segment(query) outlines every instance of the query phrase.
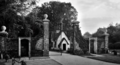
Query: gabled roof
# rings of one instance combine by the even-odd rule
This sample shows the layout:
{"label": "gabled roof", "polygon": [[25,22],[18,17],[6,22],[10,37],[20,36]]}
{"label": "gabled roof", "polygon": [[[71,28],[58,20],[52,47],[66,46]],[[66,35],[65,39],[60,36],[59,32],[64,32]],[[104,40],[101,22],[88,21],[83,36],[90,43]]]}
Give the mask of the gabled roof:
{"label": "gabled roof", "polygon": [[[57,44],[61,42],[60,41],[64,38],[66,38],[66,39],[68,42],[69,44],[69,39],[68,38],[64,32],[61,32],[59,36],[57,38],[56,44],[57,42]],[[58,42],[58,40],[59,40],[59,41]]]}
{"label": "gabled roof", "polygon": [[[58,43],[58,46],[62,40],[63,43],[64,40],[68,42],[66,43],[69,44],[70,44],[70,42],[68,38],[64,32],[62,31],[58,32],[60,33],[53,32],[52,37],[52,38],[55,43],[55,47]],[[59,42],[58,40],[59,38]],[[64,38],[65,38],[66,39],[64,39]]]}
{"label": "gabled roof", "polygon": [[61,32],[64,32],[64,33],[67,37],[69,39],[67,35],[65,33],[64,31],[61,31],[59,33],[53,32],[52,34],[52,38],[55,42],[61,34],[63,33]]}
{"label": "gabled roof", "polygon": [[68,41],[64,38],[60,41],[61,42],[57,44],[59,44],[58,46],[59,48],[64,40],[65,40],[69,46],[69,44]]}

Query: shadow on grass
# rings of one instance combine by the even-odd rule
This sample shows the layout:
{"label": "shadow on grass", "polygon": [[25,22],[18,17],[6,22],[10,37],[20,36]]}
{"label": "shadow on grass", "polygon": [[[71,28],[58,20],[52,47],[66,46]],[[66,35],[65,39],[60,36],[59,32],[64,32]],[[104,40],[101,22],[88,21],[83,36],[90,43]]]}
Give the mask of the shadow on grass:
{"label": "shadow on grass", "polygon": [[120,57],[111,55],[105,55],[101,56],[90,56],[86,58],[88,58],[98,60],[106,62],[113,63],[120,64]]}
{"label": "shadow on grass", "polygon": [[62,64],[56,61],[56,60],[50,59],[55,62],[59,65],[63,65]]}

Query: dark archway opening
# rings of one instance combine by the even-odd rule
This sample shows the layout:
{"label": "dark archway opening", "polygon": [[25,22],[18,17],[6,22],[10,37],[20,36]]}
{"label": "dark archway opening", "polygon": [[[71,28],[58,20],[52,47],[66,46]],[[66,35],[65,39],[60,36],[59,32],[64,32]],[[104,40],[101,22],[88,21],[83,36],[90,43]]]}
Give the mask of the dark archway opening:
{"label": "dark archway opening", "polygon": [[25,39],[22,39],[21,42],[21,57],[28,57],[29,55],[29,40]]}
{"label": "dark archway opening", "polygon": [[92,40],[90,41],[91,45],[90,43],[91,47],[90,45],[91,50],[90,51],[91,53],[95,53],[94,50],[94,40]]}
{"label": "dark archway opening", "polygon": [[66,50],[66,44],[63,44],[63,50]]}

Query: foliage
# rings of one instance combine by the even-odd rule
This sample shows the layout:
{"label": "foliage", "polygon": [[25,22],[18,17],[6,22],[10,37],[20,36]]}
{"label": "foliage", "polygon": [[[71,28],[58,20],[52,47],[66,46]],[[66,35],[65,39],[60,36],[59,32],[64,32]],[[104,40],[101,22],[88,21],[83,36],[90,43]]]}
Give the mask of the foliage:
{"label": "foliage", "polygon": [[[120,33],[119,35],[120,31],[120,24],[117,23],[116,25],[112,25],[112,24],[106,28],[107,30],[108,35],[109,33],[109,43],[113,44],[117,42],[120,42]],[[99,28],[96,33],[95,32],[92,36],[100,37],[105,35],[104,34],[105,28]]]}
{"label": "foliage", "polygon": [[[57,29],[61,29],[60,26],[62,23],[63,25],[62,30],[65,31],[65,32],[69,38],[69,39],[72,38],[73,34],[73,27],[72,22],[76,21],[77,19],[77,12],[75,8],[70,4],[72,3],[68,3],[62,2],[52,1],[48,3],[45,3],[41,6],[43,7],[38,7],[34,8],[35,5],[36,5],[35,1],[37,0],[0,0],[0,26],[5,25],[7,28],[7,30],[9,34],[9,38],[18,38],[20,36],[33,36],[35,41],[36,40],[38,39],[38,38],[43,36],[43,29],[42,22],[43,16],[44,14],[48,14],[49,17],[48,18],[50,21],[50,34],[52,30],[53,31],[56,31]],[[81,33],[81,29],[80,31],[79,27],[78,25],[75,32],[76,36],[76,40],[79,44],[84,45],[84,43],[86,43],[82,37]],[[29,14],[27,13],[32,12]],[[33,7],[34,9],[32,10]]]}
{"label": "foliage", "polygon": [[0,26],[5,25],[7,28],[8,34],[9,32],[9,37],[16,37],[16,35],[20,32],[18,31],[21,27],[20,24],[17,24],[21,22],[21,17],[17,16],[17,14],[13,11],[9,9],[9,10],[5,12],[0,14]]}
{"label": "foliage", "polygon": [[76,41],[78,42],[79,46],[83,51],[84,53],[84,49],[86,51],[88,51],[88,47],[89,49],[87,41],[85,40],[81,34],[81,31],[78,26],[77,26],[75,34],[76,34]]}
{"label": "foliage", "polygon": [[120,31],[120,24],[118,25],[114,25],[116,26],[110,25],[108,28],[109,38],[109,42],[112,43],[120,42],[119,38],[120,40],[120,33],[119,35]]}
{"label": "foliage", "polygon": [[82,36],[86,39],[90,39],[88,38],[92,36],[89,32],[87,32]]}
{"label": "foliage", "polygon": [[[37,7],[27,16],[25,16],[25,13],[29,11],[27,10],[31,10],[29,9],[34,7],[31,6],[34,6],[36,4],[34,0],[29,1],[29,0],[1,0],[0,3],[2,3],[0,7],[1,7],[0,11],[2,12],[0,15],[0,24],[1,22],[0,26],[4,25],[7,26],[7,31],[8,31],[10,36],[8,37],[15,38],[19,36],[30,36],[32,33],[34,37],[35,35],[39,34],[41,30],[42,31],[41,24],[41,19],[43,19],[43,16],[45,13],[49,15],[49,18],[51,22],[50,23],[50,30],[56,30],[57,27],[58,29],[58,24],[62,23],[61,22],[62,20],[63,24],[63,28],[65,28],[62,30],[67,30],[67,34],[68,33],[71,34],[73,34],[68,32],[69,31],[73,30],[72,29],[71,21],[76,20],[77,18],[77,12],[75,8],[70,4],[72,3],[66,3],[62,2],[64,3],[53,1],[54,2],[45,3],[41,6],[43,7]],[[40,22],[36,21],[38,18],[40,21]],[[37,14],[36,12],[37,8],[38,10],[39,9]],[[36,34],[37,29],[39,32],[37,33]],[[44,32],[41,32],[41,34],[42,33]]]}
{"label": "foliage", "polygon": [[15,2],[15,0],[0,0],[0,14],[2,14],[8,11],[8,9],[12,8],[11,7],[11,4]]}
{"label": "foliage", "polygon": [[[49,17],[48,18],[50,21],[50,30],[54,30],[52,31],[56,30],[57,27],[58,29],[58,24],[59,26],[62,20],[63,26],[64,29],[62,30],[69,30],[67,29],[71,27],[71,21],[74,20],[74,22],[77,18],[77,12],[75,8],[70,4],[72,3],[68,3],[53,1],[52,1],[48,3],[45,3],[41,6],[43,7],[38,8],[40,9],[38,13],[38,17],[44,18],[43,17],[44,14],[48,14]],[[73,18],[74,19],[71,18],[72,16]]]}
{"label": "foliage", "polygon": [[[77,14],[78,14],[76,9],[71,5],[71,3],[60,2],[56,1],[49,1],[51,2],[47,2],[42,5],[42,7],[38,7],[34,9],[37,9],[37,13],[38,13],[36,16],[41,19],[43,19],[43,15],[46,14],[48,14],[48,18],[50,21],[50,34],[53,30],[54,32],[59,29],[60,31],[60,29],[64,31],[70,40],[71,39],[73,38],[73,31],[74,31],[72,23],[73,22],[77,20]],[[76,36],[76,41],[80,44],[78,45],[83,45],[81,46],[79,47],[84,47],[82,49],[86,47],[86,45],[85,47],[86,43],[81,34],[81,31],[78,25],[76,28],[75,34],[76,34],[75,38]],[[35,10],[34,13],[36,12]],[[64,27],[61,27],[62,26]]]}
{"label": "foliage", "polygon": [[36,4],[36,0],[17,0],[16,2],[12,4],[12,7],[15,12],[17,12],[18,15],[23,16],[27,16],[25,15],[29,14]]}
{"label": "foliage", "polygon": [[97,30],[98,31],[91,35],[94,37],[99,37],[104,36],[104,34],[105,28],[100,28]]}
{"label": "foliage", "polygon": [[[0,26],[5,25],[7,28],[8,34],[9,32],[9,37],[12,38],[17,38],[19,36],[31,36],[29,35],[33,34],[33,28],[30,27],[32,27],[32,23],[29,23],[32,21],[28,21],[29,19],[30,18],[22,15],[28,11],[26,10],[30,10],[30,9],[34,4],[35,6],[35,0],[30,0],[32,1],[26,0],[0,0]],[[21,13],[21,15],[20,15],[17,13]],[[29,3],[26,3],[27,2]]]}
{"label": "foliage", "polygon": [[109,45],[109,49],[120,49],[120,42],[115,42],[117,43],[111,44]]}
{"label": "foliage", "polygon": [[69,48],[71,49],[68,49],[67,53],[78,55],[83,55],[84,53],[82,50],[78,49],[73,50],[73,48]]}

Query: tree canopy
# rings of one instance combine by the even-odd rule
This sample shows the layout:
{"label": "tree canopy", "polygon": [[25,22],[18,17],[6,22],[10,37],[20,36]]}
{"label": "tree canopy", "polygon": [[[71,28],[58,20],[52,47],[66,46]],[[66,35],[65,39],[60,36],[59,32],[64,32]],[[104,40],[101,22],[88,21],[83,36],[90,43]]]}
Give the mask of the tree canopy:
{"label": "tree canopy", "polygon": [[[29,36],[28,33],[28,32],[32,32],[32,29],[30,28],[30,24],[27,23],[29,22],[25,19],[23,18],[27,18],[23,16],[19,16],[18,13],[21,12],[25,12],[28,8],[32,8],[30,6],[34,5],[36,3],[32,3],[35,1],[31,1],[31,3],[24,5],[26,1],[27,2],[29,1],[27,0],[0,0],[0,26],[5,25],[7,28],[8,34],[9,32],[9,37],[12,38],[17,38],[17,37],[22,35],[20,34],[26,35],[24,36]],[[25,7],[28,6],[29,5],[29,7]]]}
{"label": "tree canopy", "polygon": [[[120,31],[120,24],[116,23],[118,24],[114,25],[110,24],[106,29],[108,30],[109,38],[109,43],[114,43],[112,44],[119,42],[120,42],[119,38],[120,40],[120,33],[119,35]],[[96,32],[91,36],[94,36],[99,37],[104,35],[104,29],[106,28],[100,28],[96,31],[98,32]]]}
{"label": "tree canopy", "polygon": [[90,39],[88,38],[92,36],[89,32],[87,32],[82,36],[86,39]]}
{"label": "tree canopy", "polygon": [[[73,27],[72,22],[76,21],[77,19],[78,12],[77,11],[71,4],[72,3],[67,3],[63,2],[53,1],[47,2],[41,5],[43,6],[39,7],[36,7],[36,0],[0,0],[0,26],[5,25],[7,28],[8,34],[9,32],[9,37],[12,38],[16,38],[20,36],[28,36],[33,35],[31,36],[43,35],[43,28],[41,23],[42,23],[43,16],[44,14],[48,14],[49,17],[48,18],[50,21],[50,34],[52,30],[53,31],[55,32],[58,29],[62,29],[60,28],[61,24],[63,27],[62,27],[65,32],[69,38],[74,34],[70,31],[73,31]],[[79,36],[76,37],[79,42],[79,38],[82,38],[80,28],[79,30],[79,25],[76,29],[78,32],[75,33]],[[27,13],[28,11],[29,13],[29,14]],[[31,9],[34,8],[33,10]]]}
{"label": "tree canopy", "polygon": [[109,37],[109,42],[111,43],[115,43],[120,42],[120,33],[119,35],[120,31],[120,24],[116,24],[114,27],[114,25],[110,25],[107,29],[108,29]]}
{"label": "tree canopy", "polygon": [[[72,37],[73,39],[73,30],[74,32],[73,28],[73,24],[72,23],[76,21],[77,21],[77,17],[78,13],[76,9],[70,4],[72,3],[68,3],[56,1],[51,1],[49,2],[45,2],[44,5],[43,3],[41,7],[37,7],[33,9],[33,11],[28,15],[31,17],[35,19],[35,20],[39,19],[37,20],[41,20],[43,19],[43,15],[46,14],[48,14],[48,18],[50,21],[50,29],[49,27],[50,31],[50,36],[52,32],[56,32],[56,30],[63,30],[71,41]],[[83,45],[82,48],[85,44],[86,43],[81,34],[81,31],[78,25],[76,28],[75,34],[76,34],[75,38],[76,36],[76,41],[81,45]]]}
{"label": "tree canopy", "polygon": [[[35,40],[38,40],[38,38],[43,37],[43,27],[42,23],[43,17],[44,14],[48,14],[48,18],[50,21],[50,36],[52,32],[56,32],[56,30],[60,29],[64,31],[68,37],[69,39],[73,38],[73,32],[74,30],[73,25],[72,23],[76,21],[77,21],[77,17],[78,13],[76,9],[70,4],[72,3],[67,3],[63,2],[53,1],[47,2],[41,5],[43,6],[39,7],[36,7],[36,0],[0,0],[0,26],[5,25],[7,27],[7,31],[9,34],[8,38],[17,38],[22,36],[27,37],[25,36],[30,36],[34,37]],[[81,34],[81,31],[78,25],[76,28],[75,35],[76,33],[76,41],[81,45],[82,45],[83,48],[86,48],[83,46],[87,45],[84,43],[86,43],[83,38]]]}
{"label": "tree canopy", "polygon": [[41,18],[43,18],[44,13],[45,14],[48,14],[49,17],[48,18],[50,21],[50,29],[52,30],[56,30],[57,27],[58,29],[58,24],[59,26],[62,21],[63,25],[63,30],[65,30],[71,27],[71,21],[76,21],[77,17],[77,12],[75,8],[71,5],[71,3],[60,2],[56,1],[50,1],[52,2],[47,2],[41,5],[43,6],[38,8],[39,9],[38,12],[37,16]]}

